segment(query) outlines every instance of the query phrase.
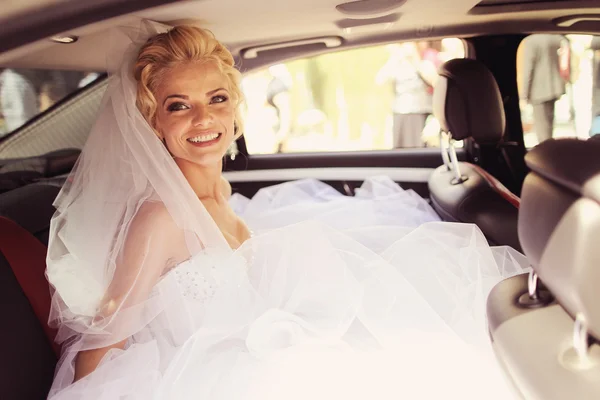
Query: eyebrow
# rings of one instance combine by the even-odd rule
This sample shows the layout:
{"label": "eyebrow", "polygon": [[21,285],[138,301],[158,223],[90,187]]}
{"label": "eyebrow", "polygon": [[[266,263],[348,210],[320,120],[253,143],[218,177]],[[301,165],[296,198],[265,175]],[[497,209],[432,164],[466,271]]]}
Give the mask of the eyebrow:
{"label": "eyebrow", "polygon": [[167,96],[163,102],[163,106],[165,105],[168,99],[173,98],[178,98],[186,100],[190,98],[189,97],[184,95],[178,94],[173,94],[168,96]]}
{"label": "eyebrow", "polygon": [[[173,94],[168,96],[167,96],[163,102],[163,106],[166,104],[167,100],[173,98],[177,98],[187,100],[189,99],[189,97],[185,95],[181,94]],[[207,96],[210,96],[222,90],[228,91],[227,90],[227,89],[221,87],[207,92]]]}
{"label": "eyebrow", "polygon": [[225,88],[221,87],[222,88],[218,88],[211,91],[207,92],[207,95],[211,95],[222,90],[228,91]]}

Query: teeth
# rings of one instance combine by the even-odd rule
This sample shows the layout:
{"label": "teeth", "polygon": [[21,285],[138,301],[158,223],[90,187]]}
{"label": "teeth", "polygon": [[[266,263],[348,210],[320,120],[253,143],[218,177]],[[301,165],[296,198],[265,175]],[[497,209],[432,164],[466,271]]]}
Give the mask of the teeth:
{"label": "teeth", "polygon": [[191,142],[197,143],[210,141],[215,139],[219,137],[219,133],[212,133],[210,134],[209,134],[198,136],[191,138],[187,139]]}

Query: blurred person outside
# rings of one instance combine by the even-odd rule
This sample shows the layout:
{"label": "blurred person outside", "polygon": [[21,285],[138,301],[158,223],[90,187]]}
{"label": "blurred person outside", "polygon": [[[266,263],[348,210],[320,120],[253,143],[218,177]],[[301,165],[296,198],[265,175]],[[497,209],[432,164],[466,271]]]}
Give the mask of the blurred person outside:
{"label": "blurred person outside", "polygon": [[90,73],[75,71],[33,69],[24,68],[22,69],[0,69],[0,114],[3,115],[4,123],[0,127],[0,134],[4,135],[15,130],[40,113],[46,110],[70,94],[99,77],[99,73]]}
{"label": "blurred person outside", "polygon": [[[433,61],[436,66],[437,71],[441,65],[446,62],[453,59],[461,59],[465,57],[465,47],[462,39],[456,38],[445,38],[440,41],[434,41],[430,42],[432,48],[436,50],[439,48],[439,52],[437,52],[436,57]],[[428,118],[422,135],[423,137],[425,147],[439,147],[441,138],[441,128],[438,120],[437,120],[432,113]],[[463,145],[460,142],[455,145]]]}
{"label": "blurred person outside", "polygon": [[276,119],[273,126],[276,142],[276,152],[281,153],[291,132],[292,128],[291,97],[290,92],[293,82],[291,75],[284,64],[279,64],[269,67],[269,71],[272,77],[266,88],[266,98],[267,104],[275,110],[276,115]]}
{"label": "blurred person outside", "polygon": [[38,113],[38,99],[32,83],[24,76],[12,69],[3,69],[0,73],[0,108],[4,121],[4,125],[0,129],[0,136],[3,136],[15,130],[24,124]]}
{"label": "blurred person outside", "polygon": [[[428,85],[428,91],[433,95],[433,84],[437,78],[437,72],[439,68],[444,61],[442,58],[442,49],[441,41],[420,41],[416,43],[421,62],[419,73],[422,74],[422,78]],[[430,69],[433,65],[434,69]]]}
{"label": "blurred person outside", "polygon": [[40,88],[40,111],[44,111],[68,95],[78,90],[80,83],[86,74],[79,71],[57,71],[48,71],[47,76]]}
{"label": "blurred person outside", "polygon": [[432,112],[432,90],[437,78],[437,51],[429,47],[426,42],[418,43],[410,42],[387,46],[391,56],[376,75],[376,83],[380,85],[393,80],[395,95],[393,105],[393,148],[407,148],[422,147],[424,143],[422,133],[428,117]]}
{"label": "blurred person outside", "polygon": [[523,48],[520,79],[521,99],[531,104],[533,109],[533,125],[539,143],[552,137],[554,124],[555,104],[558,99],[566,93],[566,82],[568,78],[564,68],[566,62],[562,61],[562,72],[560,55],[563,44],[566,39],[561,35],[545,34],[534,34],[525,38],[522,44]]}
{"label": "blurred person outside", "polygon": [[592,52],[592,123],[590,131],[590,136],[600,134],[600,36],[594,36],[591,41],[590,45],[590,49]]}

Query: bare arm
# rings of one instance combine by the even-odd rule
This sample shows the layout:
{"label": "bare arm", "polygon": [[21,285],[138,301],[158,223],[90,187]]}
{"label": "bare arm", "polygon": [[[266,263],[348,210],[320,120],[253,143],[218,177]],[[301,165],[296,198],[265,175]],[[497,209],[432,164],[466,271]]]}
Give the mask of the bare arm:
{"label": "bare arm", "polygon": [[[168,261],[186,249],[183,235],[170,216],[162,203],[148,203],[141,207],[131,223],[126,241],[118,259],[115,273],[104,297],[97,317],[109,317],[114,314],[121,305],[125,308],[142,302],[147,299],[149,294],[168,264]],[[94,371],[108,351],[112,349],[124,349],[127,338],[105,347],[82,351],[78,355],[75,362],[75,382]]]}
{"label": "bare arm", "polygon": [[93,372],[108,351],[114,348],[123,349],[126,342],[126,339],[113,345],[101,348],[83,351],[79,352],[76,359],[75,366],[75,372],[74,381],[77,381]]}
{"label": "bare arm", "polygon": [[423,60],[417,64],[419,74],[424,81],[430,86],[434,87],[437,81],[438,77],[437,70],[435,66],[432,62],[427,60]]}

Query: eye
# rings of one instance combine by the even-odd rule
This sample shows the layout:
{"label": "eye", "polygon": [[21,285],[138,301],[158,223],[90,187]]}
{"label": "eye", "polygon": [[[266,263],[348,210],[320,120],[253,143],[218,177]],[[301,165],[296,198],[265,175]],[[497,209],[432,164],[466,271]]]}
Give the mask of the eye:
{"label": "eye", "polygon": [[219,103],[223,103],[227,101],[228,99],[228,97],[224,95],[216,95],[218,96],[213,96],[211,99],[211,104]]}
{"label": "eye", "polygon": [[171,103],[167,108],[167,109],[169,112],[173,112],[178,111],[185,110],[189,109],[189,105],[188,107],[185,103],[179,102],[173,102],[175,103]]}

